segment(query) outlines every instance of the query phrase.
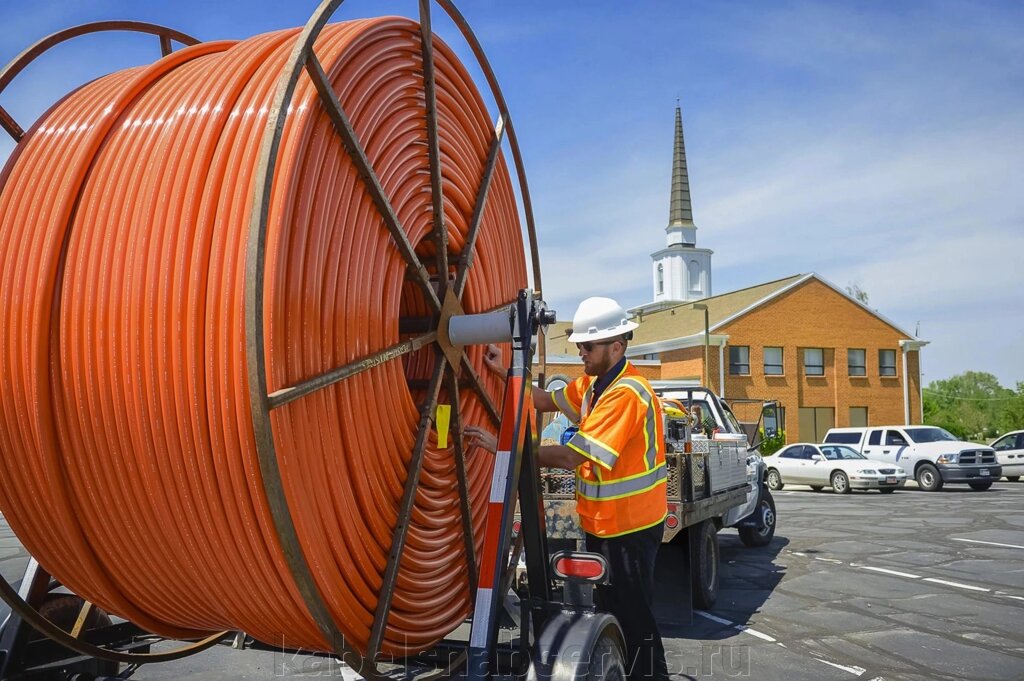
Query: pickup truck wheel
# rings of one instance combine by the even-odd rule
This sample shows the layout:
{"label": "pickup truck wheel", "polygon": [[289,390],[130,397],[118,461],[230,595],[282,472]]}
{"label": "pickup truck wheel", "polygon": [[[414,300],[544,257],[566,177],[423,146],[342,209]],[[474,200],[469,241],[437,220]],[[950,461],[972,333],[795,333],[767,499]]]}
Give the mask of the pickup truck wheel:
{"label": "pickup truck wheel", "polygon": [[983,482],[974,482],[968,483],[972,490],[979,491],[983,491],[987,490],[992,486],[993,482],[991,481],[987,481]]}
{"label": "pickup truck wheel", "polygon": [[717,598],[719,583],[719,546],[716,529],[710,520],[704,520],[698,525],[689,529],[693,532],[692,541],[696,541],[696,562],[691,568],[693,599],[694,606],[701,609],[709,609],[713,607]]}
{"label": "pickup truck wheel", "polygon": [[831,485],[837,494],[847,494],[851,491],[849,483],[849,479],[847,475],[841,471],[835,471],[831,477]]}
{"label": "pickup truck wheel", "polygon": [[770,490],[775,491],[782,490],[784,486],[781,476],[777,470],[773,469],[769,469],[767,473],[766,480],[768,486]]}
{"label": "pickup truck wheel", "polygon": [[1006,480],[1010,482],[1017,482],[1020,478],[1020,476],[1006,476]]}
{"label": "pickup truck wheel", "polygon": [[771,493],[767,490],[763,490],[757,510],[753,512],[760,515],[762,528],[752,527],[742,527],[738,528],[739,537],[744,545],[751,548],[756,548],[768,545],[774,537],[777,520],[775,504]]}
{"label": "pickup truck wheel", "polygon": [[881,488],[880,487],[879,492],[883,494],[890,494],[895,492],[895,488],[890,487],[888,488]]}
{"label": "pickup truck wheel", "polygon": [[932,492],[941,490],[943,486],[943,482],[939,473],[934,465],[927,463],[922,463],[914,475],[919,486],[923,491]]}

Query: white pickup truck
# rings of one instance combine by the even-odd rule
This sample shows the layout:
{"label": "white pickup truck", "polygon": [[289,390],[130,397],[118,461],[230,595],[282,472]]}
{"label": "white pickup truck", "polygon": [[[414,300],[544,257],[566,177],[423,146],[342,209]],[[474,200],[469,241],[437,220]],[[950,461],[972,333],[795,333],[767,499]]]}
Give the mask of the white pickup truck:
{"label": "white pickup truck", "polygon": [[849,446],[871,459],[900,465],[913,476],[923,491],[939,491],[945,483],[966,483],[975,491],[985,491],[1002,476],[1002,470],[991,447],[959,440],[947,431],[936,426],[889,426],[833,428],[826,433],[824,442]]}

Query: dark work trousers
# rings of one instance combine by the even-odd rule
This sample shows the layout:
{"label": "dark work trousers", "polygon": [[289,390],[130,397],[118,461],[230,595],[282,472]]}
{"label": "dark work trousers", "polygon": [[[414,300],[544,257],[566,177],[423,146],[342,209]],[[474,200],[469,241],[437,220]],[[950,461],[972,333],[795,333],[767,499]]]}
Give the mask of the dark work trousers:
{"label": "dark work trousers", "polygon": [[655,561],[663,534],[663,528],[660,523],[651,528],[611,538],[602,538],[586,533],[586,547],[588,551],[602,554],[609,563],[610,584],[597,586],[596,601],[598,609],[614,615],[618,620],[624,633],[626,646],[626,668],[630,681],[666,681],[668,677],[664,648],[652,610],[654,587]]}

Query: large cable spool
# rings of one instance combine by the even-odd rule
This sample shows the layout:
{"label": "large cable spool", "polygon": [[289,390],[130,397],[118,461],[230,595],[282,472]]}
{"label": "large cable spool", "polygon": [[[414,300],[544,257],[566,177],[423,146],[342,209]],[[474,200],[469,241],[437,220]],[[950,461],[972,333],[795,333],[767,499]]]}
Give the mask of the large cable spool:
{"label": "large cable spool", "polygon": [[[495,426],[498,383],[483,370],[482,349],[446,345],[443,322],[453,314],[488,311],[512,302],[528,280],[516,199],[500,146],[508,130],[527,215],[535,288],[540,279],[529,200],[507,109],[474,37],[453,5],[440,1],[480,59],[501,112],[495,126],[465,67],[430,30],[429,2],[420,2],[420,22],[394,17],[326,25],[341,0],[326,0],[302,30],[279,31],[238,42],[201,43],[172,52],[151,65],[108,75],[67,94],[23,135],[0,177],[0,509],[25,546],[46,570],[88,601],[160,635],[192,639],[214,630],[241,630],[274,645],[336,652],[372,677],[362,660],[428,649],[469,614],[492,462],[488,455],[465,456],[458,431],[469,422]],[[451,436],[443,447],[433,422],[437,404],[452,405]]]}

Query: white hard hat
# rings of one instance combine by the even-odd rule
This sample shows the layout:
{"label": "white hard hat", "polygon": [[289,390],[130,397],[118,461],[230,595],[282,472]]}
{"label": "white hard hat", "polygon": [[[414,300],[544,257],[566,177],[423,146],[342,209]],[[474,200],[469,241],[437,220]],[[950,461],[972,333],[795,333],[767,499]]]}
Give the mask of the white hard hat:
{"label": "white hard hat", "polygon": [[568,339],[569,342],[581,342],[594,341],[611,338],[622,335],[638,327],[638,324],[629,320],[623,308],[613,299],[602,297],[591,297],[582,301],[574,314],[572,332]]}

